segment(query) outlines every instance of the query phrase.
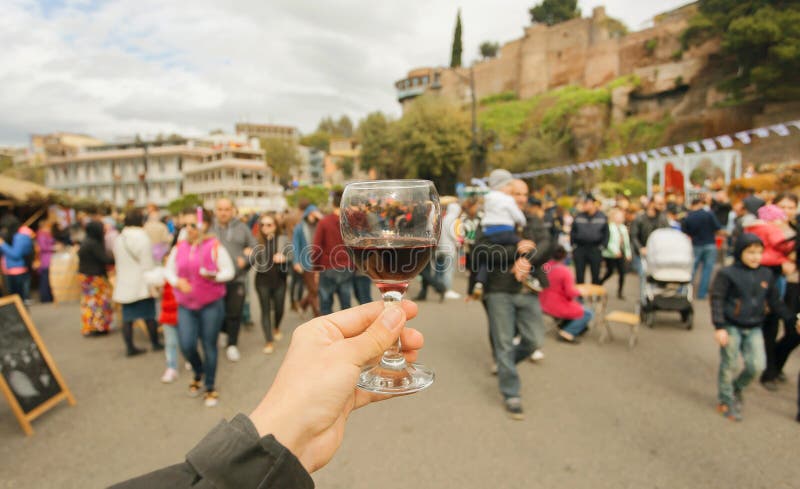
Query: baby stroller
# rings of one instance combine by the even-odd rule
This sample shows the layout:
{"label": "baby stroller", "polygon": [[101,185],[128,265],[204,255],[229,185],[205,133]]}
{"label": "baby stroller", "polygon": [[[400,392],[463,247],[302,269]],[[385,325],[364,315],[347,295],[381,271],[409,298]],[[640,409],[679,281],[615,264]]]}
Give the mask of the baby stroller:
{"label": "baby stroller", "polygon": [[680,312],[682,322],[686,329],[693,329],[692,285],[693,263],[693,248],[690,238],[677,229],[665,228],[655,230],[648,238],[646,246],[647,250],[646,257],[642,258],[643,283],[640,288],[641,292],[640,303],[640,314],[642,322],[649,327],[654,326],[656,310]]}

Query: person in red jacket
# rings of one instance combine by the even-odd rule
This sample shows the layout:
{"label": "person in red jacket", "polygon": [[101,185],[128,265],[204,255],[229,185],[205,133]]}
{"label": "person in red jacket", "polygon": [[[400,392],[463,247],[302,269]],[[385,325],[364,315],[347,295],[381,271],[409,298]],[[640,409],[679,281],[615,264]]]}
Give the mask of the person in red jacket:
{"label": "person in red jacket", "polygon": [[172,383],[178,379],[178,334],[177,330],[178,316],[178,305],[174,295],[172,287],[169,283],[165,281],[161,302],[161,312],[159,318],[159,322],[162,326],[165,344],[166,365],[167,367],[161,378],[161,382],[166,383]]}
{"label": "person in red jacket", "polygon": [[312,259],[315,269],[320,270],[319,287],[320,310],[324,316],[333,312],[334,293],[338,296],[340,306],[342,310],[350,308],[353,291],[353,269],[349,255],[344,245],[340,227],[340,207],[342,192],[338,191],[333,194],[332,204],[333,212],[321,219],[317,225],[313,240]]}
{"label": "person in red jacket", "polygon": [[764,251],[762,256],[761,265],[771,269],[776,279],[781,273],[781,265],[788,260],[788,256],[791,252],[793,248],[793,242],[786,240],[786,236],[782,229],[781,225],[788,220],[782,209],[775,205],[764,205],[758,211],[758,220],[754,221],[744,228],[745,232],[753,234],[759,237],[764,245]]}
{"label": "person in red jacket", "polygon": [[549,285],[539,294],[539,298],[543,312],[559,320],[568,321],[558,330],[559,340],[574,344],[580,342],[577,338],[587,327],[594,315],[590,309],[576,299],[581,295],[575,286],[575,280],[570,269],[564,262],[567,256],[564,246],[558,245],[553,253],[553,258],[544,265],[544,269],[547,274]]}

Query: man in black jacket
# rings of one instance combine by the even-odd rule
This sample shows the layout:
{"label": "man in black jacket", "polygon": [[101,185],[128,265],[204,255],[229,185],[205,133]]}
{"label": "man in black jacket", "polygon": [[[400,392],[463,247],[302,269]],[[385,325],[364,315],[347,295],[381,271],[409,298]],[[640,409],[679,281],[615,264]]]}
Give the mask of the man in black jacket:
{"label": "man in black jacket", "polygon": [[600,268],[602,260],[601,250],[607,246],[609,238],[608,220],[605,214],[599,210],[599,204],[591,193],[585,197],[583,210],[575,218],[572,225],[570,236],[573,247],[573,256],[576,273],[576,284],[584,283],[585,266],[589,264],[592,284],[600,284]]}
{"label": "man in black jacket", "polygon": [[[760,265],[764,247],[760,239],[753,234],[745,233],[736,241],[734,251],[735,263],[720,270],[715,276],[711,293],[711,307],[712,321],[715,328],[715,337],[720,346],[721,358],[718,379],[718,411],[731,420],[741,421],[742,390],[765,368],[766,362],[763,336],[761,328],[765,318],[767,307],[784,319],[784,324],[799,326],[792,313],[781,300],[770,270]],[[738,358],[741,351],[745,368],[734,379],[738,366]]]}
{"label": "man in black jacket", "polygon": [[646,247],[647,240],[652,232],[657,229],[669,227],[669,223],[665,214],[666,204],[664,197],[660,193],[652,196],[648,202],[645,212],[639,213],[631,224],[630,237],[634,253],[637,257],[645,257],[647,252]]}
{"label": "man in black jacket", "polygon": [[[520,380],[515,364],[529,357],[542,344],[544,333],[543,318],[538,298],[531,290],[522,285],[531,275],[532,262],[538,264],[540,260],[538,248],[542,247],[542,257],[546,256],[546,250],[550,242],[546,226],[538,215],[530,215],[521,242],[514,245],[502,245],[486,243],[476,246],[476,253],[485,253],[488,258],[489,273],[484,296],[487,311],[500,391],[504,398],[505,408],[511,417],[518,420],[524,418],[520,395]],[[528,188],[524,181],[514,180],[512,194],[520,208],[526,208]],[[520,335],[520,343],[515,346],[513,340],[516,335]]]}

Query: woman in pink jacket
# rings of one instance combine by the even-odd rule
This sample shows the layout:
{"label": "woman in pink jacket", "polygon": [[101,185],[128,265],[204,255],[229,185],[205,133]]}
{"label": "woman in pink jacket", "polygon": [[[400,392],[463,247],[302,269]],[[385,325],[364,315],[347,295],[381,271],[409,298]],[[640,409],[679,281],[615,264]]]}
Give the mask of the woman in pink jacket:
{"label": "woman in pink jacket", "polygon": [[576,288],[572,270],[564,262],[567,256],[564,246],[558,245],[553,254],[553,258],[544,265],[548,278],[549,286],[542,291],[539,296],[541,306],[544,313],[557,319],[567,321],[558,332],[559,340],[573,344],[580,342],[577,337],[586,329],[593,316],[592,311],[577,300],[581,293]]}
{"label": "woman in pink jacket", "polygon": [[[233,278],[235,272],[233,262],[226,250],[213,235],[207,234],[211,223],[211,213],[203,208],[185,210],[181,218],[185,226],[185,239],[179,240],[168,257],[165,269],[166,280],[173,286],[174,295],[178,305],[178,333],[180,348],[192,367],[194,378],[189,388],[189,396],[198,397],[205,383],[204,403],[208,407],[216,406],[218,397],[215,384],[217,360],[217,340],[224,316],[225,283]],[[197,349],[198,340],[202,344],[204,355],[202,359]]]}

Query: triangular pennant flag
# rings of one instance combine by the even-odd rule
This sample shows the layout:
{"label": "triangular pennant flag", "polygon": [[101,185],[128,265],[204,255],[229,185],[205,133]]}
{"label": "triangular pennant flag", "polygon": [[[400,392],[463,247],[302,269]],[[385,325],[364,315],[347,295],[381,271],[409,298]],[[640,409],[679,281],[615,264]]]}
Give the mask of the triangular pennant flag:
{"label": "triangular pennant flag", "polygon": [[645,162],[649,159],[649,156],[643,151],[642,151],[638,153],[640,161]]}
{"label": "triangular pennant flag", "polygon": [[742,132],[736,132],[734,136],[743,143],[748,145],[751,141],[751,139],[749,133],[745,131],[740,131]]}
{"label": "triangular pennant flag", "polygon": [[634,164],[638,163],[639,162],[639,158],[638,157],[635,153],[632,153],[627,155],[628,160]]}
{"label": "triangular pennant flag", "polygon": [[673,146],[673,150],[674,149],[676,155],[683,155],[685,152],[685,146],[682,144],[677,144]]}
{"label": "triangular pennant flag", "polygon": [[788,136],[789,134],[789,129],[783,124],[777,124],[769,127],[769,129],[773,130],[774,132],[780,136]]}
{"label": "triangular pennant flag", "polygon": [[648,154],[650,157],[655,159],[660,158],[660,156],[657,151],[653,149],[648,151]]}
{"label": "triangular pennant flag", "polygon": [[788,125],[792,125],[798,129],[800,129],[800,120],[796,120],[785,123]]}
{"label": "triangular pennant flag", "polygon": [[715,138],[716,140],[722,148],[729,148],[733,146],[734,142],[732,138],[728,135],[723,135]]}
{"label": "triangular pennant flag", "polygon": [[717,149],[716,144],[715,144],[713,139],[708,138],[702,140],[702,144],[706,151],[713,151]]}
{"label": "triangular pennant flag", "polygon": [[751,133],[756,135],[760,138],[765,138],[769,137],[769,131],[767,128],[761,127],[760,128],[756,128],[751,130]]}
{"label": "triangular pennant flag", "polygon": [[693,141],[685,144],[693,151],[698,153],[702,151],[702,149],[700,145],[697,141]]}
{"label": "triangular pennant flag", "polygon": [[628,158],[624,155],[620,157],[620,161],[621,160],[623,166],[627,166],[629,165],[629,161]]}
{"label": "triangular pennant flag", "polygon": [[658,150],[662,155],[667,156],[673,156],[672,151],[671,153],[671,148],[667,146],[663,147],[658,149]]}

